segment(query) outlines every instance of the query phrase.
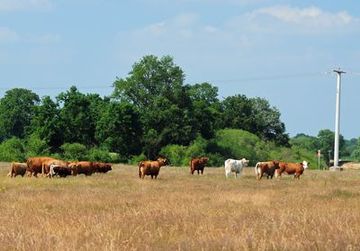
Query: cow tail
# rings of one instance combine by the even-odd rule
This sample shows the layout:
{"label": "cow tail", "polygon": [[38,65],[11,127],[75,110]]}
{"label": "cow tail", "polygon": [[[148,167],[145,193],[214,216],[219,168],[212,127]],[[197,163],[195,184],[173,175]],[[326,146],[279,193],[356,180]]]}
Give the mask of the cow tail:
{"label": "cow tail", "polygon": [[258,161],[255,166],[255,174],[257,175],[261,174],[260,173],[258,169],[258,167],[260,163]]}

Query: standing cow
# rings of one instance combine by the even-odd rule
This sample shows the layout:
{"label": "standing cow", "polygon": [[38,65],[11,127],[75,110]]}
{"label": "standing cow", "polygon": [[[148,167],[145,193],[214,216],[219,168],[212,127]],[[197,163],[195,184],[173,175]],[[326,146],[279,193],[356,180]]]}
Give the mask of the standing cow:
{"label": "standing cow", "polygon": [[249,160],[247,160],[244,158],[240,159],[242,160],[228,159],[225,162],[224,169],[225,167],[225,174],[226,178],[233,172],[235,173],[235,177],[236,179],[238,174],[241,175],[243,168],[247,166],[249,162]]}
{"label": "standing cow", "polygon": [[141,161],[139,164],[139,178],[144,179],[145,175],[150,175],[152,180],[155,177],[156,180],[159,173],[161,167],[167,165],[168,162],[166,158],[160,157],[155,161]]}
{"label": "standing cow", "polygon": [[268,161],[264,162],[258,162],[255,166],[255,173],[257,177],[258,181],[259,180],[264,176],[262,175],[266,174],[268,179],[270,178],[272,179],[276,170],[279,169],[279,161]]}
{"label": "standing cow", "polygon": [[198,174],[203,174],[204,168],[207,163],[209,159],[210,158],[205,157],[201,157],[199,158],[195,158],[191,159],[190,164],[190,171],[192,175],[195,171],[197,171]]}
{"label": "standing cow", "polygon": [[300,175],[302,175],[304,171],[304,169],[308,168],[308,162],[304,160],[302,163],[281,162],[279,162],[279,169],[277,173],[277,176],[281,177],[281,175],[284,171],[285,172],[290,175],[293,174],[294,174],[294,178],[300,179]]}
{"label": "standing cow", "polygon": [[16,177],[17,175],[21,175],[23,177],[25,174],[27,169],[27,165],[26,163],[12,162],[11,164],[10,171],[8,175],[8,176],[12,177]]}
{"label": "standing cow", "polygon": [[[43,173],[43,163],[44,163],[50,160],[55,160],[54,158],[48,157],[31,157],[27,159],[27,171],[29,172],[30,176],[32,175],[36,177],[38,173]],[[45,173],[45,170],[44,171]]]}

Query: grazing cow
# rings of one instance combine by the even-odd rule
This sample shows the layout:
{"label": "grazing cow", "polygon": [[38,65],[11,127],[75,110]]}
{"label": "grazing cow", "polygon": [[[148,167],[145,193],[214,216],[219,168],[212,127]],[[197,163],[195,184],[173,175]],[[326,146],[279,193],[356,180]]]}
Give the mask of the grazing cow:
{"label": "grazing cow", "polygon": [[107,172],[112,170],[112,164],[110,163],[97,162],[93,162],[93,164],[95,168],[95,172],[100,173],[107,173]]}
{"label": "grazing cow", "polygon": [[29,172],[30,176],[32,175],[36,177],[38,173],[42,173],[43,163],[49,160],[55,160],[54,158],[48,157],[30,157],[29,159],[28,157],[26,164],[27,162],[27,171]]}
{"label": "grazing cow", "polygon": [[87,176],[92,175],[95,171],[95,167],[93,164],[93,162],[85,161],[82,161],[78,162],[73,162],[69,164],[69,166],[71,169],[74,176],[78,175],[79,174],[84,174]]}
{"label": "grazing cow", "polygon": [[199,176],[200,172],[203,174],[204,168],[207,163],[209,159],[210,158],[205,157],[201,157],[199,158],[195,158],[191,159],[190,163],[190,171],[192,175],[195,171],[196,170]]}
{"label": "grazing cow", "polygon": [[12,162],[11,164],[10,171],[8,175],[8,176],[12,177],[16,177],[17,175],[21,175],[23,177],[25,174],[27,169],[27,165],[26,163]]}
{"label": "grazing cow", "polygon": [[139,178],[144,179],[145,175],[150,175],[152,180],[154,176],[156,180],[159,173],[161,167],[167,165],[168,162],[166,158],[160,157],[155,161],[141,161],[139,164]]}
{"label": "grazing cow", "polygon": [[264,174],[266,174],[268,179],[269,179],[269,176],[272,179],[274,175],[276,169],[279,169],[279,161],[269,161],[265,162],[258,162],[255,166],[255,174],[257,175],[257,179],[259,180],[262,178]]}
{"label": "grazing cow", "polygon": [[62,169],[66,170],[64,169],[68,168],[68,162],[62,160],[54,159],[49,159],[51,160],[47,160],[43,161],[42,166],[42,174],[47,176],[50,177],[51,177],[50,172],[50,166],[53,165],[57,166],[59,167],[55,169],[57,170]]}
{"label": "grazing cow", "polygon": [[68,166],[63,166],[55,164],[50,164],[50,166],[49,177],[51,178],[57,175],[61,177],[65,177],[69,175],[71,175],[72,171],[71,168],[67,167]]}
{"label": "grazing cow", "polygon": [[285,172],[290,175],[293,174],[294,174],[294,178],[300,179],[300,174],[301,176],[304,170],[304,169],[308,168],[308,162],[304,160],[302,163],[281,162],[279,162],[279,169],[277,173],[277,176],[281,176],[282,173]]}
{"label": "grazing cow", "polygon": [[243,168],[247,166],[249,162],[249,160],[247,160],[244,158],[240,159],[242,160],[228,159],[225,162],[224,168],[225,166],[225,172],[226,178],[233,172],[235,173],[235,177],[236,179],[238,174],[241,175]]}

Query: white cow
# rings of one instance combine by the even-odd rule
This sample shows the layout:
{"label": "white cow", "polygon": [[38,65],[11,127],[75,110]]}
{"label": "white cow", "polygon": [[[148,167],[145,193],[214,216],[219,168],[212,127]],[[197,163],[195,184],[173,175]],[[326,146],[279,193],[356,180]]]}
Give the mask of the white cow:
{"label": "white cow", "polygon": [[242,160],[228,159],[225,162],[225,174],[228,178],[232,171],[233,172],[235,173],[235,178],[236,178],[238,173],[240,176],[243,169],[243,167],[245,167],[248,165],[249,161],[244,158],[240,159]]}

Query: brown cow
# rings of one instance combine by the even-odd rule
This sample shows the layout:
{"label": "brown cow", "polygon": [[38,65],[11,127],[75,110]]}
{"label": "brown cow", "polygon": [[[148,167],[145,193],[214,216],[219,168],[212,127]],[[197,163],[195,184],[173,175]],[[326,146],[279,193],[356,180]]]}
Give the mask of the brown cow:
{"label": "brown cow", "polygon": [[257,179],[259,180],[264,176],[262,175],[266,174],[268,179],[270,178],[272,179],[274,175],[276,169],[279,169],[279,161],[267,161],[265,162],[258,162],[255,166],[255,174],[257,175]]}
{"label": "brown cow", "polygon": [[145,175],[150,175],[152,180],[154,176],[156,180],[159,173],[161,167],[167,165],[168,162],[166,158],[160,157],[155,161],[141,161],[139,164],[139,178],[144,179]]}
{"label": "brown cow", "polygon": [[281,162],[279,162],[279,168],[277,174],[280,177],[283,172],[285,172],[290,175],[290,174],[294,174],[294,178],[295,178],[299,179],[301,174],[303,173],[304,169],[308,168],[308,163],[307,161],[303,161],[302,163]]}
{"label": "brown cow", "polygon": [[93,162],[85,161],[81,161],[79,162],[73,162],[68,165],[71,169],[74,176],[78,175],[79,174],[84,174],[87,176],[92,175],[95,171],[95,167],[93,164]]}
{"label": "brown cow", "polygon": [[36,177],[38,173],[42,173],[42,169],[43,165],[44,162],[50,160],[55,160],[54,158],[50,157],[30,157],[29,159],[28,157],[26,164],[27,162],[27,171],[29,172],[30,176],[32,175]]}
{"label": "brown cow", "polygon": [[195,158],[191,159],[190,163],[190,171],[192,175],[197,169],[197,173],[200,174],[200,171],[202,175],[203,174],[204,168],[207,163],[209,159],[210,158],[205,157],[201,157],[199,158]]}
{"label": "brown cow", "polygon": [[12,162],[11,164],[10,171],[8,175],[8,176],[12,177],[16,177],[17,175],[21,175],[23,177],[25,174],[27,169],[27,165],[26,163]]}
{"label": "brown cow", "polygon": [[[54,159],[50,159],[42,162],[42,174],[48,176],[48,177],[52,177],[53,175],[51,174],[50,176],[50,167],[51,165],[60,167],[62,169],[68,168],[68,162],[62,160]],[[59,169],[58,167],[57,170]]]}
{"label": "brown cow", "polygon": [[93,164],[95,168],[95,172],[100,173],[105,173],[112,170],[112,164],[110,163],[97,162],[93,162]]}

